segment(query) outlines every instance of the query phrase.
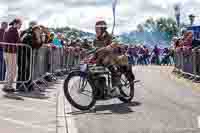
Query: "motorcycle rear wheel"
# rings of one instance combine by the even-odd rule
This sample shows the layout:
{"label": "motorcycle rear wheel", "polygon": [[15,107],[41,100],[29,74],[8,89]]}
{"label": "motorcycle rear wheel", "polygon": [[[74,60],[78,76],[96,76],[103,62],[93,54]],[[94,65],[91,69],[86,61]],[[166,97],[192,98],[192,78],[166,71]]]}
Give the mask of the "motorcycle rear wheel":
{"label": "motorcycle rear wheel", "polygon": [[[121,81],[123,85],[122,87],[119,87],[120,92],[122,96],[118,98],[120,99],[119,100],[125,103],[130,103],[134,97],[134,92],[135,90],[134,85],[134,81],[131,80],[126,77],[125,75],[122,75],[121,80]],[[129,89],[130,89],[130,90],[129,94],[125,94],[127,93],[121,88],[124,87],[127,89],[125,90]],[[126,78],[122,80],[122,79],[123,76]],[[128,87],[130,88],[127,88]]]}

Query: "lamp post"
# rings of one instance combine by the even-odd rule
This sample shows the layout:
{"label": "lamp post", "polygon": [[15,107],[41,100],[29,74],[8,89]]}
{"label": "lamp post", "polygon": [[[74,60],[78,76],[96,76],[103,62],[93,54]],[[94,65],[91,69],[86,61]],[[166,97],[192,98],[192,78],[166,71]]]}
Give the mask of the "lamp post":
{"label": "lamp post", "polygon": [[192,14],[191,14],[187,17],[189,17],[191,27],[193,25],[195,18],[196,17]]}
{"label": "lamp post", "polygon": [[175,14],[176,20],[178,27],[179,29],[180,25],[180,5],[178,4],[177,3],[174,7]]}

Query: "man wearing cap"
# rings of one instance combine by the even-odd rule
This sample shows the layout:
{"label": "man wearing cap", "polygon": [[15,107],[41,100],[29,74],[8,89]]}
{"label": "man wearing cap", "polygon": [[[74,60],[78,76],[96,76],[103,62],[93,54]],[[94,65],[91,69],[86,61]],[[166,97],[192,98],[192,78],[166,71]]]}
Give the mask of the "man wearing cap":
{"label": "man wearing cap", "polygon": [[5,50],[5,59],[7,70],[6,77],[7,85],[4,86],[3,91],[6,92],[14,92],[15,90],[12,85],[14,81],[16,74],[17,66],[16,68],[17,63],[16,56],[17,48],[16,44],[20,42],[19,29],[21,28],[22,22],[20,19],[14,19],[10,24],[9,23],[10,27],[6,33],[5,32],[4,38],[4,42],[14,44],[12,45],[8,45]]}

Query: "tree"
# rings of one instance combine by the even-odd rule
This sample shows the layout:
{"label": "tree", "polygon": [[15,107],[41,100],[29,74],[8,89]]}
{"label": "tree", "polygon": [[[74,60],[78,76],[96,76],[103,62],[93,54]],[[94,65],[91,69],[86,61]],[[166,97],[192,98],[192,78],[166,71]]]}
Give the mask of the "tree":
{"label": "tree", "polygon": [[145,23],[143,25],[144,29],[148,31],[156,31],[156,23],[153,18],[148,18],[150,19],[147,19]]}
{"label": "tree", "polygon": [[139,24],[137,27],[137,30],[141,32],[141,31],[146,32],[159,32],[166,33],[168,37],[168,39],[170,39],[174,36],[177,35],[177,34],[179,30],[175,20],[171,18],[160,18],[155,20],[152,18],[147,19],[143,24]]}
{"label": "tree", "polygon": [[137,31],[140,32],[144,32],[144,26],[141,24],[140,23],[137,27]]}
{"label": "tree", "polygon": [[179,30],[175,20],[174,20],[171,18],[166,18],[168,19],[164,18],[161,18],[155,21],[157,21],[156,24],[157,22],[157,27],[158,31],[162,32],[166,32],[164,33],[168,34],[169,39],[170,39],[174,36],[177,35],[177,34]]}

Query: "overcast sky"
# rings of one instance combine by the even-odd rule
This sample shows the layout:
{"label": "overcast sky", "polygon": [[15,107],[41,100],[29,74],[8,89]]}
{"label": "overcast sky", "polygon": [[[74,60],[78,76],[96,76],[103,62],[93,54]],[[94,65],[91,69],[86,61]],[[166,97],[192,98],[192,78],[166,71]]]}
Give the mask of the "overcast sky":
{"label": "overcast sky", "polygon": [[[112,27],[113,18],[112,15],[112,0],[0,0],[0,19],[9,21],[15,17],[21,17],[25,22],[24,28],[29,20],[36,20],[40,23],[50,26],[59,26],[59,27],[68,25],[77,28],[84,30],[90,31],[94,31],[94,25],[96,20],[101,19],[105,19],[109,25],[109,27]],[[162,16],[166,17],[170,16],[174,16],[173,6],[176,2],[181,3],[182,13],[182,21],[188,22],[188,14],[192,13],[196,15],[200,14],[200,0],[118,0],[116,12],[116,32],[119,33],[135,29],[137,24],[143,22],[147,18],[151,16],[155,18]],[[196,21],[197,23],[200,19],[198,17]]]}

